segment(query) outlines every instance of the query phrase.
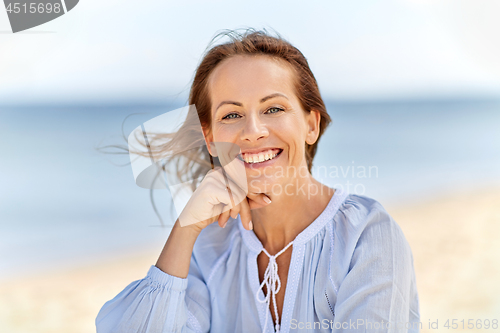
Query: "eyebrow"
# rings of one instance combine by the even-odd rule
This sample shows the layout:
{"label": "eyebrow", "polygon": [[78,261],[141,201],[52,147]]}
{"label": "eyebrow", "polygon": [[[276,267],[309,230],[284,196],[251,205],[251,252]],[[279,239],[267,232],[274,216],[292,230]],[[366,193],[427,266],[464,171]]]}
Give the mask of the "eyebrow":
{"label": "eyebrow", "polygon": [[[263,103],[268,100],[272,98],[279,97],[283,97],[287,99],[289,98],[285,95],[280,93],[275,93],[273,94],[272,94],[262,98],[259,103]],[[216,110],[220,108],[221,106],[226,104],[235,105],[241,107],[242,105],[242,103],[234,101],[223,101],[217,106]]]}

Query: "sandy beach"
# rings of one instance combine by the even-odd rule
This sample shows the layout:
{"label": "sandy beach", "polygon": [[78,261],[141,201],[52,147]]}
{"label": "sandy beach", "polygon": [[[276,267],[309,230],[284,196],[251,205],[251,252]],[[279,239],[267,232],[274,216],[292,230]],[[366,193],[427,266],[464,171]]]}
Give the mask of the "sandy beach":
{"label": "sandy beach", "polygon": [[[467,190],[448,196],[438,197],[416,204],[397,207],[385,207],[402,228],[413,251],[420,302],[422,332],[441,332],[450,331],[485,332],[484,321],[497,319],[500,327],[500,244],[500,189]],[[467,329],[468,320],[473,318],[474,326],[478,325],[478,319],[484,324],[482,328]],[[451,324],[454,318],[459,325],[457,329],[447,329],[444,325],[449,318]],[[438,320],[439,330],[429,329],[429,319],[431,323]],[[462,331],[462,319],[466,325]]]}
{"label": "sandy beach", "polygon": [[[500,189],[495,188],[461,192],[416,203],[396,206],[384,205],[389,212],[402,228],[413,251],[420,301],[422,332],[449,332],[444,326],[447,319],[456,319],[460,326],[463,318],[466,328],[451,331],[484,332],[484,329],[467,329],[468,319],[478,320],[493,319],[500,320],[500,234]],[[154,264],[161,249],[149,250],[140,253],[104,260],[89,266],[60,270],[5,282],[0,285],[0,322],[2,332],[17,333],[66,333],[95,332],[94,320],[99,310],[106,301],[112,298],[131,282],[144,277],[150,265]],[[438,321],[438,329],[429,329],[429,323]]]}

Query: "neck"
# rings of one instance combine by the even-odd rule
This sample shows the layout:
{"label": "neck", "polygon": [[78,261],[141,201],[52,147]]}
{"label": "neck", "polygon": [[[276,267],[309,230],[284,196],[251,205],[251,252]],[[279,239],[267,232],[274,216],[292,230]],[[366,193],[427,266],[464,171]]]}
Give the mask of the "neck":
{"label": "neck", "polygon": [[272,255],[280,251],[317,218],[326,207],[334,192],[334,190],[318,182],[310,174],[308,177],[292,179],[284,191],[280,194],[266,193],[271,199],[272,203],[268,206],[252,211],[252,221],[254,225],[254,231],[257,237],[261,242],[266,250]]}

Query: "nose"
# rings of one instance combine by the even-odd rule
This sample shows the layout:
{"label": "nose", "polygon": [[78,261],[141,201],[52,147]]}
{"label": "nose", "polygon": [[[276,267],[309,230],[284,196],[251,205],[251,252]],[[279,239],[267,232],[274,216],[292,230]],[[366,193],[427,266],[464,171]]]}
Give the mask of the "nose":
{"label": "nose", "polygon": [[252,113],[247,116],[245,120],[245,124],[243,130],[241,134],[241,139],[245,141],[254,142],[260,139],[267,137],[269,133],[265,123],[262,122],[258,113]]}

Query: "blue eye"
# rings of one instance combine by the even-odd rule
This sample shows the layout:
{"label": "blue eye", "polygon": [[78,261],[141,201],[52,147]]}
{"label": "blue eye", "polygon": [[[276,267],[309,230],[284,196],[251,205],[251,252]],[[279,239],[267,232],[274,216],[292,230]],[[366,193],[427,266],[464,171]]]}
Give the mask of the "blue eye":
{"label": "blue eye", "polygon": [[274,114],[285,110],[281,109],[283,108],[276,107],[272,107],[267,110],[266,109],[266,113],[270,114]]}
{"label": "blue eye", "polygon": [[240,117],[238,114],[234,113],[231,113],[227,115],[222,118],[222,119],[226,120],[227,119],[236,119]]}

